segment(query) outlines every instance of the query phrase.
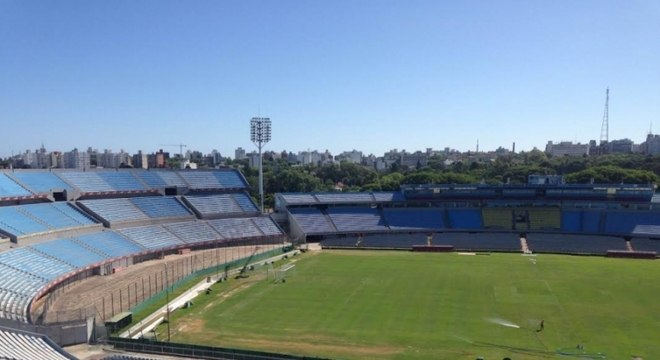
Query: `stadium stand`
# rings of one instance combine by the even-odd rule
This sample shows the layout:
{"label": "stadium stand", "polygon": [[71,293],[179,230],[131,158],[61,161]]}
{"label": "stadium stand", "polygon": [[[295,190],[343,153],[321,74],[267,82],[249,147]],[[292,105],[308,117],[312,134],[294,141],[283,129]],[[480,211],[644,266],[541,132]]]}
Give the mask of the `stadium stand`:
{"label": "stadium stand", "polygon": [[188,185],[190,189],[198,190],[219,189],[244,189],[247,185],[236,171],[180,171],[179,174]]}
{"label": "stadium stand", "polygon": [[660,226],[660,212],[647,212],[645,213],[633,212],[613,211],[609,211],[604,214],[605,220],[604,232],[614,234],[629,234],[633,233],[637,225],[653,225]]}
{"label": "stadium stand", "polygon": [[76,187],[82,192],[110,192],[116,190],[109,184],[96,172],[80,172],[70,171],[68,172],[62,172],[58,174],[61,178]]}
{"label": "stadium stand", "polygon": [[80,200],[78,203],[81,207],[96,215],[96,217],[102,220],[110,226],[117,223],[126,222],[131,222],[150,219],[147,215],[141,211],[127,198],[117,198],[115,199]]}
{"label": "stadium stand", "polygon": [[374,192],[373,195],[376,201],[381,202],[401,202],[405,201],[404,195],[399,192]]}
{"label": "stadium stand", "polygon": [[660,226],[656,225],[636,225],[634,228],[632,233],[635,235],[647,236],[651,237],[660,238]]}
{"label": "stadium stand", "polygon": [[4,207],[0,207],[0,231],[15,236],[16,238],[35,235],[50,232],[68,229],[74,229],[78,228],[100,226],[91,219],[66,203],[41,203],[33,204]]}
{"label": "stadium stand", "polygon": [[551,234],[534,233],[528,234],[527,241],[529,247],[533,252],[552,253],[586,254],[599,255],[606,255],[608,250],[627,250],[625,242],[622,238],[610,236],[578,235],[564,234]]}
{"label": "stadium stand", "polygon": [[279,194],[284,200],[287,204],[294,205],[303,205],[316,204],[317,200],[313,194]]}
{"label": "stadium stand", "polygon": [[15,197],[30,196],[33,194],[21,186],[12,179],[6,174],[2,173],[0,176],[0,198],[9,197]]}
{"label": "stadium stand", "polygon": [[234,199],[239,205],[243,211],[243,212],[248,213],[259,212],[259,210],[255,205],[250,198],[250,197],[243,193],[236,193],[231,195]]}
{"label": "stadium stand", "polygon": [[337,231],[330,218],[319,209],[315,208],[292,208],[289,210],[291,217],[300,228],[307,234],[315,234],[332,233]]}
{"label": "stadium stand", "polygon": [[227,189],[243,189],[247,188],[247,185],[240,176],[238,172],[232,171],[215,171],[213,173],[216,178],[221,185],[222,188]]}
{"label": "stadium stand", "polygon": [[446,228],[444,221],[445,214],[444,209],[440,208],[383,208],[383,215],[386,222],[390,229],[394,230],[409,229],[442,229]]}
{"label": "stadium stand", "polygon": [[463,251],[511,251],[509,252],[521,251],[520,242],[518,235],[514,233],[455,233],[446,233],[434,234],[433,244],[453,245],[456,250]]}
{"label": "stadium stand", "polygon": [[183,241],[159,225],[149,225],[147,226],[125,228],[117,231],[122,235],[142,246],[148,249],[162,249],[179,246],[184,244]]}
{"label": "stadium stand", "polygon": [[447,210],[451,228],[456,229],[482,229],[482,224],[481,209],[450,209]]}
{"label": "stadium stand", "polygon": [[582,227],[581,225],[582,232],[591,233],[599,233],[601,228],[601,211],[595,210],[583,210],[582,213]]}
{"label": "stadium stand", "polygon": [[72,190],[72,188],[54,173],[50,172],[46,172],[38,171],[40,172],[28,171],[16,171],[10,175],[14,177],[27,187],[36,193],[42,193],[46,194],[55,190]]}
{"label": "stadium stand", "polygon": [[[423,234],[383,234],[381,235],[374,235],[364,236],[359,246],[365,248],[383,248],[406,249],[410,249],[415,245],[427,245],[427,237]],[[355,237],[353,244],[358,240]]]}
{"label": "stadium stand", "polygon": [[36,251],[29,247],[23,247],[0,253],[0,263],[36,276],[46,280],[52,280],[75,269],[74,266],[68,264],[61,260],[59,260],[53,256],[46,255]]}
{"label": "stadium stand", "polygon": [[0,287],[0,317],[6,319],[24,322],[27,322],[27,309],[32,298],[37,292],[47,281],[42,278],[37,276],[15,268],[6,264],[0,263],[0,275],[2,280]]}
{"label": "stadium stand", "polygon": [[106,260],[107,256],[102,256],[88,249],[79,243],[76,242],[71,239],[59,239],[61,240],[40,243],[30,246],[45,256],[53,257],[73,267],[79,268],[83,268]]}
{"label": "stadium stand", "polygon": [[565,232],[581,232],[582,228],[582,210],[563,210],[561,213],[561,230]]}
{"label": "stadium stand", "polygon": [[168,197],[153,196],[149,197],[144,197],[130,198],[130,202],[137,208],[150,218],[183,217],[193,217],[189,210],[182,205],[175,197]]}
{"label": "stadium stand", "polygon": [[253,223],[251,218],[231,218],[227,219],[208,220],[208,224],[214,228],[218,232],[226,239],[239,239],[263,236],[263,232]]}
{"label": "stadium stand", "polygon": [[96,224],[93,220],[66,203],[59,202],[57,203],[35,204],[23,205],[17,209],[22,212],[27,214],[45,224],[53,229],[58,229],[72,227],[76,227]]}
{"label": "stadium stand", "polygon": [[352,232],[350,231],[383,231],[388,230],[378,210],[373,208],[347,207],[338,207],[334,208],[328,208],[326,211],[337,229],[340,231]]}
{"label": "stadium stand", "polygon": [[349,192],[345,193],[338,192],[340,193],[319,193],[315,194],[316,199],[320,202],[329,204],[334,203],[351,203],[374,202],[375,199],[371,193],[353,193]]}
{"label": "stadium stand", "polygon": [[61,360],[74,359],[58,346],[49,339],[43,335],[4,327],[0,327],[0,357],[4,359],[21,360]]}
{"label": "stadium stand", "polygon": [[252,222],[259,228],[264,235],[269,236],[279,236],[284,234],[279,227],[268,217],[256,217],[252,218]]}
{"label": "stadium stand", "polygon": [[11,207],[0,207],[0,230],[16,236],[33,235],[49,231],[48,226],[41,222],[20,211],[19,210],[19,206],[13,206]]}
{"label": "stadium stand", "polygon": [[561,213],[559,208],[528,208],[527,211],[527,218],[529,222],[529,226],[530,230],[559,230],[561,227]]}
{"label": "stadium stand", "polygon": [[138,178],[149,187],[154,188],[177,187],[186,187],[187,185],[183,180],[178,174],[177,172],[167,171],[136,171],[135,173]]}
{"label": "stadium stand", "polygon": [[134,176],[132,172],[126,171],[102,171],[97,173],[105,182],[111,186],[113,190],[118,191],[131,191],[146,190],[145,186]]}
{"label": "stadium stand", "polygon": [[513,227],[513,212],[511,208],[496,208],[486,207],[482,209],[483,223],[484,228],[489,229],[506,229],[511,230]]}
{"label": "stadium stand", "polygon": [[222,194],[210,195],[188,196],[183,197],[184,201],[202,218],[208,218],[244,215],[258,213],[258,210],[246,194],[242,193],[236,193],[234,194]]}
{"label": "stadium stand", "polygon": [[212,241],[223,239],[223,237],[204,221],[190,221],[186,222],[181,222],[162,225],[170,232],[178,237],[185,242],[191,244]]}
{"label": "stadium stand", "polygon": [[660,240],[654,239],[639,238],[635,238],[631,241],[632,243],[632,247],[637,251],[655,251],[656,253],[660,253]]}
{"label": "stadium stand", "polygon": [[320,242],[321,248],[355,248],[359,246],[358,241],[358,236],[340,236],[324,237]]}
{"label": "stadium stand", "polygon": [[406,200],[401,192],[366,192],[362,193],[348,192],[326,192],[322,193],[280,193],[276,194],[276,209],[285,206],[325,204],[363,204],[401,202]]}
{"label": "stadium stand", "polygon": [[145,251],[145,248],[112,231],[101,231],[103,232],[94,233],[72,238],[70,239],[97,253],[105,256],[108,258],[118,258],[140,253]]}

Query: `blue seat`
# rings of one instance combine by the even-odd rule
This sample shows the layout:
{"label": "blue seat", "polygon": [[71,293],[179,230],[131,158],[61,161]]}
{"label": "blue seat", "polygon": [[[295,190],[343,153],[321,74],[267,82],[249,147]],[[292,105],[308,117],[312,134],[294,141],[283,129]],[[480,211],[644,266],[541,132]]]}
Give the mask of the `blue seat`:
{"label": "blue seat", "polygon": [[451,227],[451,228],[456,229],[482,229],[482,215],[480,209],[448,209],[447,212]]}
{"label": "blue seat", "polygon": [[185,196],[185,199],[203,216],[226,215],[246,213],[244,210],[231,194],[219,194],[217,195],[195,196]]}
{"label": "blue seat", "polygon": [[134,227],[117,230],[118,233],[148,249],[154,250],[157,249],[161,249],[183,245],[185,243],[160,225],[150,225],[148,226]]}
{"label": "blue seat", "polygon": [[37,219],[41,222],[46,224],[53,229],[58,229],[71,228],[94,224],[94,222],[76,210],[66,203],[45,203],[41,204],[24,205],[20,207],[21,211],[28,214]]}
{"label": "blue seat", "polygon": [[219,181],[217,177],[215,177],[213,172],[209,171],[202,171],[192,170],[190,171],[181,171],[178,173],[184,180],[188,185],[189,189],[219,189],[224,187]]}
{"label": "blue seat", "polygon": [[163,225],[169,231],[187,243],[194,243],[212,241],[222,239],[223,237],[204,221],[189,221],[185,222],[167,224]]}
{"label": "blue seat", "polygon": [[527,241],[529,249],[535,252],[583,254],[606,255],[608,250],[627,250],[625,242],[622,238],[609,236],[583,235],[559,234],[534,234],[528,234]]}
{"label": "blue seat", "polygon": [[54,173],[41,171],[37,172],[31,171],[17,171],[12,174],[13,176],[30,189],[36,193],[46,194],[56,190],[71,190],[71,187],[61,179]]}
{"label": "blue seat", "polygon": [[28,247],[23,247],[0,253],[0,262],[7,265],[47,280],[51,280],[63,275],[75,269],[73,266],[46,256],[34,251]]}
{"label": "blue seat", "polygon": [[70,239],[76,242],[95,252],[111,258],[117,258],[142,252],[146,249],[145,248],[132,241],[129,240],[113,231],[101,231],[103,232],[94,233],[80,236]]}
{"label": "blue seat", "polygon": [[187,185],[180,176],[176,172],[170,171],[162,171],[158,170],[144,171],[136,170],[135,175],[143,181],[148,186],[155,189],[169,187],[184,187]]}
{"label": "blue seat", "polygon": [[22,187],[17,183],[13,180],[8,177],[5,173],[0,173],[0,197],[11,197],[28,196],[33,195],[29,191]]}
{"label": "blue seat", "polygon": [[254,203],[250,197],[244,193],[234,193],[236,194],[232,194],[232,195],[234,199],[238,204],[244,212],[249,213],[255,212],[259,212],[259,210]]}
{"label": "blue seat", "polygon": [[70,239],[60,239],[60,240],[41,243],[33,245],[31,247],[46,255],[56,258],[66,263],[79,268],[85,267],[95,263],[100,262],[107,258],[86,248]]}
{"label": "blue seat", "polygon": [[65,171],[57,174],[66,181],[76,187],[82,192],[109,192],[117,190],[106,181],[96,172]]}
{"label": "blue seat", "polygon": [[252,222],[265,234],[263,235],[276,236],[283,235],[283,233],[270,217],[255,217],[257,218],[252,218]]}
{"label": "blue seat", "polygon": [[102,171],[97,174],[105,181],[105,182],[111,186],[113,190],[118,191],[131,191],[146,190],[145,186],[134,176],[132,172],[126,171]]}
{"label": "blue seat", "polygon": [[222,188],[229,189],[243,189],[247,188],[247,184],[242,179],[237,171],[214,171],[213,174],[216,178]]}
{"label": "blue seat", "polygon": [[425,208],[383,208],[383,214],[388,224],[391,229],[441,229],[445,228],[444,219],[444,209],[434,208],[429,209]]}
{"label": "blue seat", "polygon": [[145,197],[131,198],[129,201],[141,211],[151,218],[176,217],[192,217],[192,215],[175,197],[166,197],[152,196],[150,197]]}
{"label": "blue seat", "polygon": [[209,226],[210,225],[226,239],[240,239],[264,236],[263,232],[251,221],[251,218],[231,218],[229,219],[217,219],[208,221]]}
{"label": "blue seat", "polygon": [[377,209],[353,207],[339,207],[335,208],[328,208],[326,211],[336,228],[340,231],[383,231],[388,229],[380,215]]}
{"label": "blue seat", "polygon": [[333,233],[338,231],[322,211],[316,208],[290,208],[289,211],[293,219],[305,234],[314,234]]}
{"label": "blue seat", "polygon": [[18,210],[21,206],[12,206],[10,207],[0,207],[0,228],[7,232],[16,236],[32,235],[45,232],[52,230],[43,223],[38,222],[36,219]]}
{"label": "blue seat", "polygon": [[115,223],[145,220],[150,219],[147,215],[141,211],[127,198],[119,198],[116,199],[83,200],[79,202],[83,207],[112,224]]}

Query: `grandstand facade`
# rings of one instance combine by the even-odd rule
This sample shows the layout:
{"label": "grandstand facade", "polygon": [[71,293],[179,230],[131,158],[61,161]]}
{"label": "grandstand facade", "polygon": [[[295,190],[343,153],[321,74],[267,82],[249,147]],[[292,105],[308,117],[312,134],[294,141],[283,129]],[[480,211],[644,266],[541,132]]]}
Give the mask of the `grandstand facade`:
{"label": "grandstand facade", "polygon": [[48,297],[61,287],[92,276],[111,274],[116,270],[141,262],[183,252],[251,244],[267,244],[284,247],[286,235],[270,217],[261,214],[247,192],[248,185],[244,177],[236,170],[186,171],[154,171],[126,169],[112,170],[81,171],[16,170],[0,172],[0,324],[18,327],[42,324],[48,309]]}
{"label": "grandstand facade", "polygon": [[405,185],[397,192],[343,193],[288,193],[276,194],[276,210],[286,221],[290,237],[299,241],[317,241],[326,247],[377,248],[409,248],[426,245],[446,245],[456,250],[477,251],[524,251],[581,254],[606,255],[609,251],[652,252],[654,257],[660,249],[660,202],[654,195],[654,187],[645,185],[590,185],[544,184],[523,185]]}

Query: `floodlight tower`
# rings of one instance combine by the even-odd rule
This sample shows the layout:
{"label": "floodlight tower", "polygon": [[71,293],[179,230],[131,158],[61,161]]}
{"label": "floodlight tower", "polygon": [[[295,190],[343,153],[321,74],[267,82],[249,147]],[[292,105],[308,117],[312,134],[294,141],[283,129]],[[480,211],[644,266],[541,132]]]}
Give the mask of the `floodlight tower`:
{"label": "floodlight tower", "polygon": [[271,140],[271,122],[270,118],[253,117],[251,120],[251,141],[257,146],[259,154],[259,183],[260,205],[260,209],[263,214],[264,211],[263,177],[262,147]]}

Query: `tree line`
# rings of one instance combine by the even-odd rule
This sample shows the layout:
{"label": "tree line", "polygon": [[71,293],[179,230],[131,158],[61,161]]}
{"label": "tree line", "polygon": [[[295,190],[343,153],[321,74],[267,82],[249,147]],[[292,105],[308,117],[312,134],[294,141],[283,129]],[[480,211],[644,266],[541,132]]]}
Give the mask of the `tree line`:
{"label": "tree line", "polygon": [[[627,184],[656,184],[660,176],[660,156],[648,156],[640,154],[614,154],[578,157],[574,156],[552,157],[539,150],[499,156],[491,161],[481,161],[475,160],[448,162],[444,156],[435,156],[430,158],[427,165],[410,168],[395,164],[387,171],[379,172],[370,167],[348,162],[342,162],[337,165],[305,166],[293,165],[282,159],[264,159],[264,182],[265,202],[267,206],[273,206],[273,194],[279,192],[305,192],[341,190],[346,191],[395,191],[403,184],[440,184],[444,183],[471,184],[481,183],[490,184],[525,184],[529,175],[563,175],[567,183],[584,184],[590,183]],[[248,166],[247,160],[229,162],[242,171],[251,186],[253,196],[258,199],[258,171]]]}

